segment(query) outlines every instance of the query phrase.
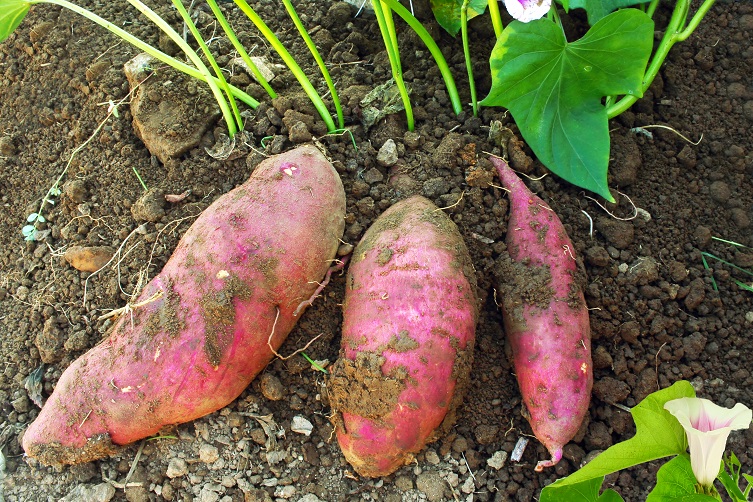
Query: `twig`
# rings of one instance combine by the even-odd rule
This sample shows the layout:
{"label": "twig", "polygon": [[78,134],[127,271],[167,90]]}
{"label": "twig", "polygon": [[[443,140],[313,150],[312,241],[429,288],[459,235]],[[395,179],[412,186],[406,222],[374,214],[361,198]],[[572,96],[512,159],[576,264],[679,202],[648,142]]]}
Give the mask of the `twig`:
{"label": "twig", "polygon": [[608,214],[613,218],[617,220],[624,221],[628,221],[632,220],[636,218],[638,214],[638,209],[629,196],[621,192],[617,191],[618,193],[626,198],[633,208],[633,214],[629,217],[619,217],[615,215],[611,212],[602,204],[597,200],[585,194],[584,197],[593,201]]}
{"label": "twig", "polygon": [[130,469],[126,476],[126,477],[123,483],[124,486],[128,486],[128,482],[134,473],[136,469],[146,442],[142,441],[136,454]]}

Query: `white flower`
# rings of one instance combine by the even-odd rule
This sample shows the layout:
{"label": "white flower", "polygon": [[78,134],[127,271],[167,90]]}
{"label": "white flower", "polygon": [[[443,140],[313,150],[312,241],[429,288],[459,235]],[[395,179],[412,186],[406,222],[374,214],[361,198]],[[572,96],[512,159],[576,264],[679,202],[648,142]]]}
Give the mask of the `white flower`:
{"label": "white flower", "polygon": [[710,487],[719,473],[723,454],[725,450],[728,436],[732,430],[747,429],[750,425],[753,417],[751,410],[742,404],[738,403],[731,409],[721,407],[706,399],[686,397],[669,401],[663,407],[677,418],[684,429],[689,443],[691,466],[696,479],[703,487]]}
{"label": "white flower", "polygon": [[513,18],[525,23],[541,18],[550,10],[551,4],[551,0],[504,0],[505,6],[508,12]]}

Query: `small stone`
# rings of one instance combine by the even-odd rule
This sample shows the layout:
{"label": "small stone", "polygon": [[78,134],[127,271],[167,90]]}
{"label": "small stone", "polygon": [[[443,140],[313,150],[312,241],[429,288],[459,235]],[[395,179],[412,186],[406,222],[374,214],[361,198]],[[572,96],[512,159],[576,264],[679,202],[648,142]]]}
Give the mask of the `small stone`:
{"label": "small stone", "polygon": [[632,223],[625,221],[615,220],[610,218],[602,217],[595,220],[595,227],[606,239],[608,243],[618,249],[626,249],[632,244],[634,237],[634,228]]}
{"label": "small stone", "polygon": [[12,139],[8,136],[0,137],[0,156],[4,156],[9,157],[15,155],[16,151],[15,145],[13,143]]}
{"label": "small stone", "polygon": [[396,164],[398,160],[398,156],[397,145],[393,139],[388,139],[382,146],[379,150],[377,156],[377,163],[385,167],[390,167]]}
{"label": "small stone", "polygon": [[603,377],[594,382],[593,391],[595,396],[603,402],[611,404],[623,402],[630,394],[631,388],[624,382],[611,377]]}
{"label": "small stone", "polygon": [[492,457],[487,460],[487,464],[491,469],[499,470],[504,467],[508,457],[508,452],[503,450],[499,450],[492,455]]}
{"label": "small stone", "polygon": [[632,284],[643,285],[650,283],[659,279],[659,273],[657,261],[651,257],[642,257],[628,267],[628,278]]}
{"label": "small stone", "polygon": [[403,138],[403,143],[408,147],[412,149],[418,148],[421,144],[421,137],[419,133],[415,131],[406,131]]}
{"label": "small stone", "polygon": [[696,227],[693,235],[695,243],[698,247],[703,249],[708,246],[711,241],[712,234],[711,230],[707,227],[700,225]]}
{"label": "small stone", "polygon": [[298,502],[321,502],[321,498],[320,500],[315,494],[309,493],[298,499]]}
{"label": "small stone", "polygon": [[20,413],[27,413],[30,409],[30,400],[25,395],[11,401],[11,405],[13,406],[14,410]]}
{"label": "small stone", "polygon": [[734,208],[730,210],[731,219],[736,226],[741,229],[746,229],[751,226],[751,221],[749,216],[743,209],[739,208]]}
{"label": "small stone", "polygon": [[297,415],[293,417],[291,427],[291,431],[309,436],[310,436],[313,430],[313,425],[309,420],[302,416]]}
{"label": "small stone", "polygon": [[609,254],[606,249],[601,246],[592,246],[586,250],[585,255],[586,260],[588,264],[593,266],[600,267],[604,267],[608,266],[610,262],[610,258]]}
{"label": "small stone", "polygon": [[408,476],[402,475],[396,478],[394,482],[395,487],[402,492],[406,492],[414,488],[412,479]]}
{"label": "small stone", "polygon": [[372,168],[364,173],[363,178],[366,183],[370,184],[381,183],[384,179],[384,175],[376,168]]}
{"label": "small stone", "polygon": [[289,138],[292,143],[305,143],[311,141],[313,137],[311,133],[308,128],[304,122],[298,121],[293,124],[289,129]]}
{"label": "small stone", "polygon": [[472,494],[475,489],[475,484],[473,478],[469,476],[465,481],[461,487],[461,491],[466,494]]}
{"label": "small stone", "polygon": [[109,483],[102,483],[95,485],[88,485],[82,484],[77,486],[64,497],[59,502],[108,502],[114,498],[116,492],[114,487]]}
{"label": "small stone", "polygon": [[209,486],[203,486],[199,496],[199,502],[218,502],[220,498],[219,494],[215,491]]}
{"label": "small stone", "polygon": [[188,472],[188,467],[187,463],[184,459],[178,458],[172,458],[169,462],[166,473],[166,476],[172,479],[175,478],[185,476]]}
{"label": "small stone", "polygon": [[444,500],[444,488],[445,484],[438,472],[434,471],[424,471],[416,477],[416,488],[425,494],[427,499],[431,502],[438,502]]}
{"label": "small stone", "polygon": [[496,438],[499,428],[497,425],[493,425],[481,424],[475,428],[474,433],[477,442],[482,445],[491,444]]}
{"label": "small stone", "polygon": [[684,304],[687,309],[694,310],[704,301],[705,297],[705,286],[703,280],[699,278],[692,281],[690,285],[690,290],[688,294],[684,300]]}
{"label": "small stone", "polygon": [[437,465],[440,463],[440,459],[437,453],[432,449],[428,449],[425,454],[426,462],[432,465]]}
{"label": "small stone", "polygon": [[277,488],[274,493],[275,497],[279,497],[285,499],[289,499],[294,496],[296,492],[296,488],[291,485],[282,486]]}
{"label": "small stone", "polygon": [[698,359],[706,347],[707,338],[699,332],[695,332],[690,335],[683,338],[682,342],[685,358],[689,361],[694,361]]}
{"label": "small stone", "polygon": [[131,207],[132,216],[138,221],[158,222],[164,216],[165,212],[164,208],[167,203],[164,194],[161,190],[153,188],[145,192]]}
{"label": "small stone", "polygon": [[260,379],[260,388],[264,397],[272,401],[279,401],[285,397],[285,389],[281,381],[274,375],[270,373],[264,373]]}
{"label": "small stone", "polygon": [[208,464],[213,463],[219,459],[219,451],[215,446],[205,443],[200,446],[199,451],[199,457],[201,461]]}
{"label": "small stone", "polygon": [[74,179],[65,183],[62,188],[62,194],[72,202],[76,204],[81,204],[86,200],[88,193],[85,182],[79,179]]}
{"label": "small stone", "polygon": [[712,199],[717,202],[723,204],[727,202],[730,198],[732,194],[731,190],[729,186],[726,182],[722,181],[715,181],[711,183],[709,189],[709,193]]}
{"label": "small stone", "polygon": [[57,324],[57,318],[51,317],[45,321],[42,331],[38,333],[35,339],[35,345],[39,352],[42,362],[49,364],[55,363],[62,359],[63,353],[62,349],[64,344],[64,336]]}
{"label": "small stone", "polygon": [[433,198],[445,194],[449,191],[449,186],[446,178],[442,177],[436,177],[428,180],[423,183],[422,191],[424,196],[428,198]]}
{"label": "small stone", "polygon": [[88,247],[76,246],[72,246],[65,251],[64,258],[69,264],[77,270],[92,273],[104,267],[112,258],[115,252],[110,246],[92,246]]}

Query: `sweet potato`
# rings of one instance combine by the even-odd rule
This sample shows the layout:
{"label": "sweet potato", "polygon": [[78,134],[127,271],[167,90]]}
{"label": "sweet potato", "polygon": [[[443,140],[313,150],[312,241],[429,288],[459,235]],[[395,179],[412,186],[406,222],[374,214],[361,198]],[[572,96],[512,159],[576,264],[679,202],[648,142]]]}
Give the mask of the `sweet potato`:
{"label": "sweet potato", "polygon": [[558,217],[542,200],[531,192],[502,159],[492,158],[503,185],[509,190],[510,212],[506,240],[510,260],[503,260],[497,273],[505,331],[512,351],[514,366],[524,405],[524,411],[535,435],[549,450],[552,459],[538,462],[536,471],[553,466],[561,459],[564,445],[574,437],[588,411],[593,381],[588,311],[578,279],[579,272],[572,243]]}
{"label": "sweet potato", "polygon": [[292,314],[301,302],[309,298],[332,263],[344,228],[345,195],[337,173],[322,154],[310,145],[261,161],[247,182],[221,197],[205,210],[187,231],[159,275],[150,281],[128,312],[120,318],[107,338],[78,359],[64,372],[40,414],[22,437],[26,454],[48,464],[70,464],[90,461],[112,453],[120,446],[157,433],[163,427],[190,421],[223,407],[235,399],[274,356],[270,346],[278,349],[298,319]]}
{"label": "sweet potato", "polygon": [[477,317],[476,282],[468,251],[454,223],[426,198],[415,196],[392,206],[369,228],[354,251],[346,281],[341,350],[328,383],[328,391],[338,442],[346,458],[359,474],[370,477],[385,476],[411,461],[414,455],[437,436],[437,432],[452,425],[468,379],[472,358]]}

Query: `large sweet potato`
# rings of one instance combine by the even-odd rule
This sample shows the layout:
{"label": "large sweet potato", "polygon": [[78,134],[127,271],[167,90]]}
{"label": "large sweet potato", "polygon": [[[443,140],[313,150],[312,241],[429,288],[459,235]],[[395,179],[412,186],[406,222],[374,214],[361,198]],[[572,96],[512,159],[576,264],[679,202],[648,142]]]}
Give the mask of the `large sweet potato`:
{"label": "large sweet potato", "polygon": [[119,446],[152,435],[165,426],[190,421],[223,407],[237,397],[274,356],[267,340],[277,350],[297,321],[293,313],[302,301],[308,299],[332,263],[344,228],[345,196],[339,177],[325,157],[313,146],[306,146],[262,161],[247,182],[219,198],[189,228],[160,274],[147,285],[131,310],[118,321],[109,337],[66,368],[44,408],[22,437],[25,453],[45,463],[80,463],[106,456]]}
{"label": "large sweet potato", "polygon": [[509,190],[510,212],[506,238],[510,260],[502,260],[497,274],[502,300],[503,321],[513,356],[515,370],[528,419],[535,435],[549,450],[552,459],[538,462],[537,472],[554,465],[561,459],[564,445],[574,437],[588,411],[593,380],[590,344],[590,329],[588,311],[577,277],[578,269],[573,246],[557,215],[538,197],[531,192],[502,159],[492,158],[503,185]]}
{"label": "large sweet potato", "polygon": [[360,475],[373,477],[386,476],[411,460],[434,437],[438,428],[452,425],[471,367],[477,312],[474,273],[466,247],[454,223],[426,198],[416,196],[392,205],[367,231],[355,250],[347,276],[341,350],[327,386],[338,441],[346,458]]}

